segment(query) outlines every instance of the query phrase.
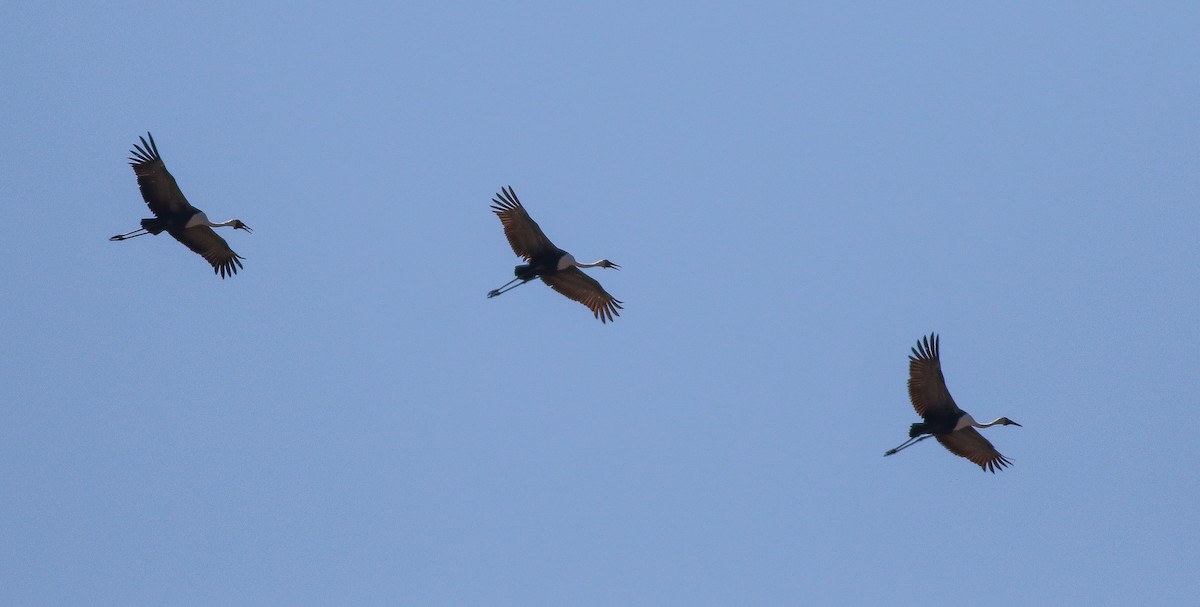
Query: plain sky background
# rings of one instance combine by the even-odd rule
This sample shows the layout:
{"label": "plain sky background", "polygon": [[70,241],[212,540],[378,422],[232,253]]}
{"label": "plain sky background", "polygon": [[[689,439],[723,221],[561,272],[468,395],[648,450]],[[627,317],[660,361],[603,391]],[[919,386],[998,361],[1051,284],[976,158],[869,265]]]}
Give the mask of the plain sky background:
{"label": "plain sky background", "polygon": [[[1193,2],[609,3],[360,3],[319,9],[288,3],[4,3],[0,10],[3,214],[0,397],[0,605],[19,605],[1193,605],[1200,590],[1200,409],[1200,253],[1200,6]],[[959,405],[984,421],[1006,414],[1024,425],[982,431],[1015,465],[993,476],[930,441],[886,459],[916,418],[905,393],[909,347],[930,330],[940,332],[946,380]],[[241,217],[256,232],[221,230],[246,267],[227,281],[168,236],[108,242],[148,215],[125,157],[147,129],[189,200],[216,221]],[[517,264],[488,201],[509,184],[553,241],[585,261],[608,257],[623,270],[590,270],[626,308],[610,325],[537,282],[489,301]]]}

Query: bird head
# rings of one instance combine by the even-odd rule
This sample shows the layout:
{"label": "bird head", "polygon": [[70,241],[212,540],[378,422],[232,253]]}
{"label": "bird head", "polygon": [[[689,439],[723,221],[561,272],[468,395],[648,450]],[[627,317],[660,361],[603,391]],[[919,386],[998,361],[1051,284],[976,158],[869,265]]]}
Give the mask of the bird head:
{"label": "bird head", "polygon": [[620,266],[606,259],[602,259],[598,263],[601,267],[606,268],[620,269]]}
{"label": "bird head", "polygon": [[253,231],[243,222],[241,220],[235,219],[233,223],[234,229],[242,229],[250,233]]}
{"label": "bird head", "polygon": [[1003,425],[1015,425],[1020,427],[1022,425],[1006,417],[1002,417],[997,421]]}

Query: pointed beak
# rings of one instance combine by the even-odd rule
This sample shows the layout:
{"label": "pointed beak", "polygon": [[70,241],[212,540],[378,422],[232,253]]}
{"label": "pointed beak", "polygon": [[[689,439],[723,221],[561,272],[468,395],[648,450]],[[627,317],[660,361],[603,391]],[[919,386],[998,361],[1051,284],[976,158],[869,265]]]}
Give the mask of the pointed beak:
{"label": "pointed beak", "polygon": [[238,228],[238,229],[242,229],[250,233],[253,233],[253,230],[248,226],[244,224],[243,225]]}
{"label": "pointed beak", "polygon": [[617,264],[610,261],[611,267],[615,269],[620,270],[620,266]]}
{"label": "pointed beak", "polygon": [[1010,420],[1009,421],[1011,425],[1017,425],[1018,427],[1022,427],[1022,425],[1014,421]]}

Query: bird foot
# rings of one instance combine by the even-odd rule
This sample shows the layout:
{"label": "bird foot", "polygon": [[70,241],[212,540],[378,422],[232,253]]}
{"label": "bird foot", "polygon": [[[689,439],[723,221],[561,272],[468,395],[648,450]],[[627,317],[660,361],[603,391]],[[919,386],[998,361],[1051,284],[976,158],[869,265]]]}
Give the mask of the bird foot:
{"label": "bird foot", "polygon": [[499,290],[494,289],[487,294],[487,298],[492,298],[499,295]]}

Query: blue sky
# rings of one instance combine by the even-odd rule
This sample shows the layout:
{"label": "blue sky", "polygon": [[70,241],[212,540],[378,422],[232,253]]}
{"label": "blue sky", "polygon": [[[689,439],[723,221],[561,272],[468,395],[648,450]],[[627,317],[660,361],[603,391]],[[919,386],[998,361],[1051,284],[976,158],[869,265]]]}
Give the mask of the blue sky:
{"label": "blue sky", "polygon": [[[533,605],[885,605],[1186,605],[1197,596],[1200,324],[1196,318],[1200,180],[1200,11],[1194,3],[551,3],[477,4],[468,2],[316,8],[260,3],[7,4],[0,9],[6,217],[0,419],[0,603],[8,605]],[[992,476],[929,441],[885,460],[916,418],[905,393],[908,349],[928,331],[940,332],[946,381],[959,404],[982,420],[1006,414],[1024,425],[982,431],[1015,466]],[[584,260],[612,258],[622,271],[591,270],[626,309],[611,325],[537,283],[489,301],[517,263],[487,205],[508,184],[555,243]],[[147,129],[190,201],[217,221],[241,217],[255,233],[222,231],[246,267],[228,281],[167,236],[109,243],[147,214],[125,156]]]}

